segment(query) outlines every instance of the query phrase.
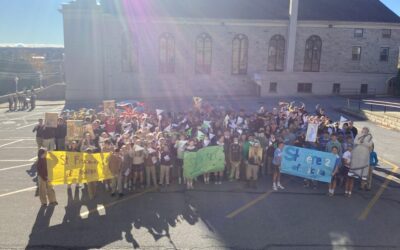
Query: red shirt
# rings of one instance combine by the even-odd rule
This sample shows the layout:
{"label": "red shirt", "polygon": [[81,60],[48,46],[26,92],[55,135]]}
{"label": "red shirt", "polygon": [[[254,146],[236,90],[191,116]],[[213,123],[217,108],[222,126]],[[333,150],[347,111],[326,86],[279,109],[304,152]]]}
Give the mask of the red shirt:
{"label": "red shirt", "polygon": [[106,121],[105,125],[105,129],[107,133],[114,133],[116,130],[116,122],[115,118],[110,118]]}

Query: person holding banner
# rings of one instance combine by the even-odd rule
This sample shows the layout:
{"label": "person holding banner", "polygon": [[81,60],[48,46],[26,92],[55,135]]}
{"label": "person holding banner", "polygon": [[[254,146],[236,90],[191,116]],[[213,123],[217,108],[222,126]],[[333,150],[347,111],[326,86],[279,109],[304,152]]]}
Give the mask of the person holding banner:
{"label": "person holding banner", "polygon": [[330,184],[329,185],[329,196],[334,196],[335,188],[336,188],[337,180],[339,173],[339,172],[341,165],[341,159],[338,153],[338,148],[335,146],[332,147],[332,152],[335,156],[336,158],[335,167],[332,173],[332,179]]}
{"label": "person holding banner", "polygon": [[283,152],[284,144],[283,142],[279,142],[277,147],[274,152],[274,156],[272,162],[274,170],[273,179],[273,190],[276,191],[279,189],[283,189],[285,188],[281,185],[280,180],[281,175],[280,170],[282,160],[282,156]]}
{"label": "person holding banner", "polygon": [[[185,151],[186,152],[196,152],[197,150],[197,148],[196,148],[194,140],[190,140],[188,145],[186,146]],[[191,178],[186,178],[187,189],[193,189],[193,179]]]}
{"label": "person holding banner", "polygon": [[181,134],[179,138],[179,140],[177,140],[174,146],[177,151],[176,165],[177,169],[178,177],[178,182],[179,184],[183,183],[183,159],[186,143],[187,145],[187,141],[184,134]]}
{"label": "person holding banner", "polygon": [[38,175],[38,180],[39,196],[42,206],[47,206],[47,201],[50,201],[49,205],[58,205],[56,198],[55,192],[53,187],[50,183],[48,177],[47,162],[46,158],[47,152],[45,149],[39,149],[36,163]]}

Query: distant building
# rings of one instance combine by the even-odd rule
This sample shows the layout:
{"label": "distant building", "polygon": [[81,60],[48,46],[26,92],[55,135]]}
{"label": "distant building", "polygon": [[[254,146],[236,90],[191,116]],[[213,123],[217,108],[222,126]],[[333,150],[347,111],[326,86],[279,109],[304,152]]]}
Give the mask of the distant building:
{"label": "distant building", "polygon": [[378,0],[137,0],[133,1],[101,0],[99,5],[95,0],[77,0],[63,6],[66,62],[67,99],[71,101],[175,96],[256,95],[268,96],[283,95],[327,95],[347,92],[356,93],[387,93],[389,89],[388,82],[397,72],[400,38],[400,18]]}
{"label": "distant building", "polygon": [[25,45],[0,45],[0,95],[3,94],[15,91],[14,81],[15,77],[19,78],[20,91],[24,88],[31,88],[32,85],[38,88],[40,84],[44,85],[63,82],[64,70],[63,66],[64,56],[64,47],[48,47]]}

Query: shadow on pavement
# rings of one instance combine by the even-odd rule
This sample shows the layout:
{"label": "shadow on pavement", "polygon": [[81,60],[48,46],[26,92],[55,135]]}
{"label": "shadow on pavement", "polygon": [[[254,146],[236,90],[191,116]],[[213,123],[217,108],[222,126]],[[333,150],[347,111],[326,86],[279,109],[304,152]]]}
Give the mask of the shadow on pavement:
{"label": "shadow on pavement", "polygon": [[[86,184],[81,193],[82,195],[80,198],[80,189],[76,187],[67,191],[68,197],[68,202],[65,208],[65,215],[61,224],[52,226],[49,225],[51,216],[55,207],[41,207],[39,211],[35,222],[32,229],[26,249],[76,249],[101,248],[114,242],[124,240],[130,243],[134,249],[141,247],[132,232],[133,226],[137,229],[145,229],[152,237],[155,242],[166,236],[172,248],[175,248],[169,232],[171,227],[176,227],[177,223],[183,220],[192,225],[198,223],[198,217],[187,202],[177,201],[177,197],[171,198],[171,202],[170,206],[161,206],[160,203],[154,204],[157,201],[146,200],[146,204],[135,202],[135,193],[127,195],[123,198],[118,200],[112,199],[105,195],[99,196],[92,200],[89,200]],[[81,217],[81,208],[86,206],[88,211],[91,211],[86,215]],[[100,213],[97,209],[99,205],[104,205],[104,210],[100,209]],[[114,205],[110,206],[105,205],[114,201]],[[98,193],[103,193],[102,187]]]}

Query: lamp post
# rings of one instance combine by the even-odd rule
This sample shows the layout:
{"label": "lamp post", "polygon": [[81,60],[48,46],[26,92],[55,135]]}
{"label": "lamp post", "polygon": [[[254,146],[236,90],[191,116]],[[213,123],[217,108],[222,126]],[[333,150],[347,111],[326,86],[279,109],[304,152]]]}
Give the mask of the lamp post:
{"label": "lamp post", "polygon": [[40,88],[42,88],[43,75],[41,71],[37,72],[39,73],[39,80]]}
{"label": "lamp post", "polygon": [[16,92],[17,94],[18,92],[18,83],[19,79],[17,75],[14,80],[15,80]]}

